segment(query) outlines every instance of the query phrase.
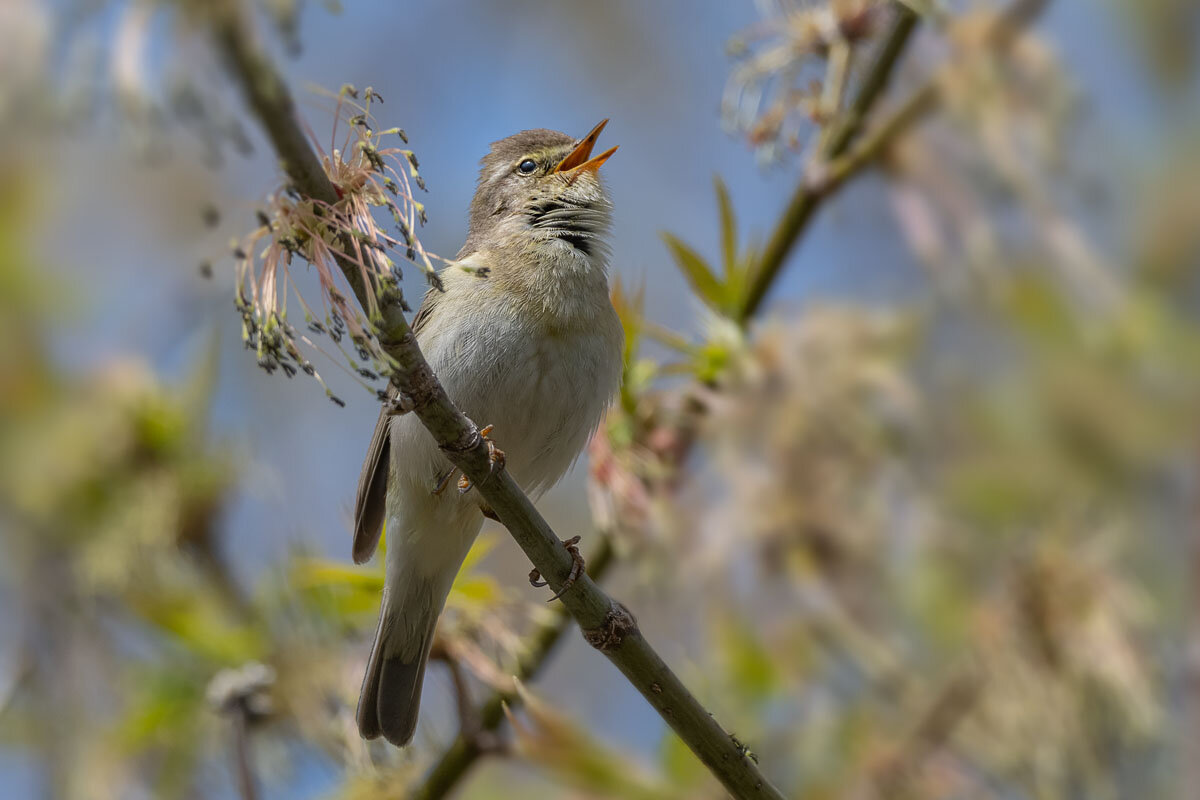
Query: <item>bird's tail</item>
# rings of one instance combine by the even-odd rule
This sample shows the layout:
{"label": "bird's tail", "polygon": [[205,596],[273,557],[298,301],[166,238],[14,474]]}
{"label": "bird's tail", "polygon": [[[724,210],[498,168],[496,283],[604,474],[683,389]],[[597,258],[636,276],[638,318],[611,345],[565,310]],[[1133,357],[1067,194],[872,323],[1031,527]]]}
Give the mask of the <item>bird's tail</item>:
{"label": "bird's tail", "polygon": [[417,723],[423,680],[437,622],[455,577],[479,529],[482,518],[475,512],[452,522],[444,520],[434,528],[444,535],[433,537],[397,538],[388,553],[388,566],[378,626],[362,685],[357,713],[357,722],[362,737],[372,739],[382,736],[395,746],[405,746],[412,740]]}
{"label": "bird's tail", "polygon": [[389,602],[386,589],[378,626],[362,684],[357,713],[357,722],[361,735],[368,740],[383,736],[394,745],[402,747],[411,742],[417,723],[425,668],[444,597],[406,598],[406,602]]}

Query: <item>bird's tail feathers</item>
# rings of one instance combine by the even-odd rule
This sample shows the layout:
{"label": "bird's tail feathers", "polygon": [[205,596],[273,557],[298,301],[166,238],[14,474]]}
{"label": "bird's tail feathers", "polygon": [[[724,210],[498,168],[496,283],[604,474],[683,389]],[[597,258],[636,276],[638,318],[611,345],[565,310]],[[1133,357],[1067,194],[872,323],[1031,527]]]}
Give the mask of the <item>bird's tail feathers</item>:
{"label": "bird's tail feathers", "polygon": [[[414,587],[410,585],[404,602],[389,602],[386,591],[374,642],[363,681],[357,712],[357,722],[361,735],[368,740],[383,736],[392,744],[401,747],[411,743],[418,719],[423,680],[438,617],[445,599],[445,592],[434,597],[434,588],[426,582]],[[413,596],[415,590],[425,596]]]}

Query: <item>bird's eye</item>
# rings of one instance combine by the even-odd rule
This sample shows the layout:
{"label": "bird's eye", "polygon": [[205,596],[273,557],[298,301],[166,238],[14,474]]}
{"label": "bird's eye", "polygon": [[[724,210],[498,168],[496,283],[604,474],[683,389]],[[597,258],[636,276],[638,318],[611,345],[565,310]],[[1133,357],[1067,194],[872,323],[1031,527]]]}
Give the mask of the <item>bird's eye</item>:
{"label": "bird's eye", "polygon": [[518,167],[519,172],[527,175],[532,173],[536,170],[537,166],[536,162],[531,159],[526,159],[521,162]]}

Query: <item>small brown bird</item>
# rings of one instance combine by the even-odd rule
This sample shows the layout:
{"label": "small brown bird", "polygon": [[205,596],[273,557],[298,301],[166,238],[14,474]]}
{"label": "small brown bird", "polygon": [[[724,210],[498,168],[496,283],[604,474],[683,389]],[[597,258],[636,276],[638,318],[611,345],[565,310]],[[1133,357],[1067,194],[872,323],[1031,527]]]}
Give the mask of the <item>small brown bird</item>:
{"label": "small brown bird", "polygon": [[[597,171],[617,148],[590,157],[606,119],[581,140],[547,129],[525,131],[494,143],[482,162],[478,187],[471,204],[468,237],[455,262],[440,273],[444,290],[430,289],[412,323],[421,349],[454,403],[473,421],[494,426],[492,435],[506,453],[506,467],[525,491],[535,498],[556,482],[578,457],[620,384],[623,331],[610,301],[607,277],[611,207]],[[483,522],[479,492],[442,491],[454,472],[430,435],[412,415],[394,416],[382,409],[358,484],[352,557],[361,564],[373,555],[386,519],[389,538],[385,583],[377,632],[362,685],[357,715],[360,733],[369,740],[381,735],[397,746],[407,745],[414,735],[425,668],[437,621],[453,581]]]}

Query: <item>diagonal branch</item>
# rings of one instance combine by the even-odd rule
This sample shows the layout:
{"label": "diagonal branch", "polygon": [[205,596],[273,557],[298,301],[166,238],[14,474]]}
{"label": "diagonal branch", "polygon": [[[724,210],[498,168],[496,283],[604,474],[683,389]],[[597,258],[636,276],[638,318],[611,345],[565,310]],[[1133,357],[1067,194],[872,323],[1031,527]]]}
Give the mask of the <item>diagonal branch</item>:
{"label": "diagonal branch", "polygon": [[[465,474],[554,590],[560,592],[572,566],[572,559],[554,532],[505,469],[492,469],[487,446],[475,425],[454,406],[423,356],[398,302],[381,304],[376,336],[384,352],[395,361],[391,381],[413,401],[413,410],[449,460]],[[560,599],[580,625],[586,639],[613,662],[731,794],[738,798],[783,798],[720,725],[693,696],[641,634],[633,615],[584,574]],[[224,0],[213,10],[213,40],[280,157],[283,168],[300,193],[320,200],[336,195],[297,122],[293,100],[278,70],[253,39],[250,25],[238,0]],[[362,307],[368,308],[367,290],[352,263],[338,261]]]}
{"label": "diagonal branch", "polygon": [[[839,117],[822,141],[822,148],[816,155],[819,160],[826,161],[842,156],[860,130],[869,112],[885,89],[918,21],[917,15],[904,3],[897,0],[891,3],[893,22],[883,41],[878,55],[864,76],[854,99],[844,116]],[[827,192],[815,191],[807,180],[803,180],[785,209],[756,265],[739,317],[743,324],[755,314],[785,263],[792,249]]]}
{"label": "diagonal branch", "polygon": [[[876,59],[862,80],[858,93],[847,113],[822,140],[813,171],[802,179],[775,227],[755,267],[738,320],[744,325],[760,307],[779,272],[823,201],[837,185],[854,176],[885,151],[888,144],[939,105],[940,72],[929,78],[886,120],[856,148],[852,149],[875,102],[885,89],[896,64],[918,21],[917,15],[902,0],[892,0],[893,22]],[[1013,0],[992,19],[979,43],[985,52],[1003,55],[1023,31],[1037,20],[1051,0]]]}

